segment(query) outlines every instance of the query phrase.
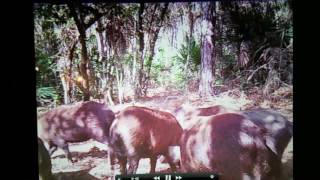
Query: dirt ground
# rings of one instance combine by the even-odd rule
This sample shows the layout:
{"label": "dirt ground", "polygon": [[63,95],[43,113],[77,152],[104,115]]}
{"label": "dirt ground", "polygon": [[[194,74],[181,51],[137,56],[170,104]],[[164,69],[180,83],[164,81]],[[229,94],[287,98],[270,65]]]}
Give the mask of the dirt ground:
{"label": "dirt ground", "polygon": [[[90,141],[85,142],[73,144],[70,147],[70,151],[72,152],[72,156],[78,160],[74,164],[67,160],[62,150],[58,150],[53,154],[52,159],[53,175],[59,180],[65,180],[69,179],[80,180],[103,180],[110,179],[110,172],[107,163],[107,152],[105,147],[101,143]],[[149,163],[149,159],[140,159],[139,166],[137,172],[139,174],[148,173],[150,168]],[[169,168],[169,164],[164,164],[160,162],[160,159],[158,159],[156,170],[156,172],[168,172]],[[116,174],[120,174],[119,165],[116,165]],[[98,147],[94,147],[94,144],[98,144]]]}
{"label": "dirt ground", "polygon": [[[52,171],[57,180],[103,180],[110,179],[110,168],[107,164],[107,150],[106,146],[100,143],[91,140],[86,142],[71,144],[69,147],[73,157],[78,160],[74,164],[67,160],[62,150],[58,149],[52,156]],[[292,100],[282,100],[276,103],[273,102],[263,101],[257,104],[255,100],[250,99],[250,97],[244,96],[238,93],[238,95],[227,93],[225,95],[218,98],[207,100],[201,100],[195,95],[189,94],[187,99],[177,92],[172,92],[169,94],[165,92],[160,92],[135,103],[135,105],[140,105],[163,110],[171,112],[176,107],[184,103],[188,103],[194,106],[201,107],[220,104],[230,108],[239,110],[257,106],[276,109],[291,121],[293,120],[292,115]],[[283,159],[282,159],[284,171],[288,178],[292,180],[293,152],[293,142],[292,138],[284,153]],[[140,159],[137,174],[148,173],[150,169],[149,159]],[[169,165],[161,162],[159,158],[156,167],[156,172],[169,172]],[[132,105],[132,103],[127,103],[127,104],[110,107],[114,112],[116,112],[127,106]],[[119,165],[116,166],[116,174],[120,174]]]}
{"label": "dirt ground", "polygon": [[[52,161],[53,173],[57,180],[105,180],[110,179],[110,174],[109,169],[110,169],[107,165],[107,152],[105,148],[101,148],[93,147],[93,144],[97,142],[88,141],[88,142],[73,144],[70,147],[73,157],[76,157],[78,161],[73,163],[67,160],[62,150],[56,151],[53,155]],[[283,161],[285,172],[289,177],[292,177],[292,141],[284,154]],[[138,167],[137,174],[148,173],[150,168],[149,159],[141,159]],[[158,158],[156,169],[156,173],[161,173],[169,172],[169,165],[161,162]],[[116,174],[120,174],[119,165],[116,168]]]}

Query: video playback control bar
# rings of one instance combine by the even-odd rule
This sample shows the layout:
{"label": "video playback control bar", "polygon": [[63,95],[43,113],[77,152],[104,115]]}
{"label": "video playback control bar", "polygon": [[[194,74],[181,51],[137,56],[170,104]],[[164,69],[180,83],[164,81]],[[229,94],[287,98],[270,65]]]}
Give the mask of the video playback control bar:
{"label": "video playback control bar", "polygon": [[218,175],[216,174],[191,174],[187,173],[189,174],[142,174],[124,175],[116,175],[115,180],[191,180],[195,179],[200,180],[219,180]]}

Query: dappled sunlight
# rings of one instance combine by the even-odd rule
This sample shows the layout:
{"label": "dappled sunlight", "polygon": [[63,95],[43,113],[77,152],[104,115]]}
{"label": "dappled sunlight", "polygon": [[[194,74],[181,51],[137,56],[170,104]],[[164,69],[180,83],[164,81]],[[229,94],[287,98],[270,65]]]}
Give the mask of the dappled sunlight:
{"label": "dappled sunlight", "polygon": [[[242,177],[245,179],[261,177],[258,156],[268,151],[268,159],[279,168],[281,154],[286,176],[292,177],[293,142],[288,143],[292,136],[293,118],[293,39],[292,0],[285,1],[247,2],[212,1],[208,2],[116,3],[84,3],[67,1],[66,4],[50,4],[34,3],[33,10],[36,90],[38,137],[43,140],[52,161],[52,171],[58,180],[71,179],[111,179],[113,175],[112,169],[113,155],[117,156],[115,161],[115,173],[125,172],[123,163],[128,165],[127,172],[148,173],[155,165],[157,155],[164,157],[157,159],[155,172],[166,172],[175,171],[175,165],[185,153],[190,164],[180,164],[178,172],[189,166],[189,172],[209,171],[213,163],[216,167],[211,170],[229,166],[224,173]],[[168,153],[168,146],[182,145],[181,135],[190,149],[180,151],[173,148]],[[137,170],[137,155],[142,157]],[[226,164],[222,163],[224,159],[228,160]],[[144,158],[150,156],[151,160]],[[249,170],[243,173],[243,169]]]}

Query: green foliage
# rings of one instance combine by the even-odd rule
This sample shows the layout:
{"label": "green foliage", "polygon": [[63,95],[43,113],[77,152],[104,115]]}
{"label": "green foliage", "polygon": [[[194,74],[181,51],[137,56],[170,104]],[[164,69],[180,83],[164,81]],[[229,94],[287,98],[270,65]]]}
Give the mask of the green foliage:
{"label": "green foliage", "polygon": [[[164,56],[165,53],[171,50],[162,47],[158,50],[160,55],[156,58],[152,64],[151,71],[151,77],[155,83],[161,86],[171,86],[175,87],[179,89],[183,89],[188,82],[188,81],[192,79],[196,79],[197,74],[199,71],[199,66],[201,62],[201,51],[199,43],[196,43],[195,39],[189,40],[190,46],[188,49],[188,40],[181,47],[178,51],[177,55],[174,56],[168,63]],[[147,66],[150,60],[148,58],[145,63]],[[189,55],[189,63],[187,61]],[[187,74],[186,67],[189,73]]]}
{"label": "green foliage", "polygon": [[168,84],[170,80],[167,76],[165,78],[165,74],[164,70],[166,69],[165,63],[164,65],[164,60],[165,60],[163,56],[164,49],[161,49],[158,51],[162,52],[162,55],[160,55],[160,58],[156,58],[152,64],[151,69],[151,77],[154,81],[156,83],[159,85]]}
{"label": "green foliage", "polygon": [[[289,64],[292,62],[292,58],[289,53],[292,52],[292,40],[293,36],[292,29],[292,11],[287,1],[276,2],[272,1],[262,2],[229,2],[223,1],[221,6],[223,11],[228,13],[223,14],[223,23],[224,31],[222,34],[224,40],[223,44],[231,44],[235,50],[231,53],[227,52],[223,52],[223,60],[217,68],[224,71],[223,78],[225,80],[231,80],[240,76],[244,78],[238,78],[241,82],[240,84],[244,86],[248,85],[252,86],[261,85],[266,82],[268,75],[271,70],[275,70],[282,74],[288,71],[287,67],[279,68],[280,64]],[[237,63],[238,59],[236,54],[240,52],[240,44],[244,42],[249,46],[243,50],[248,54],[249,60],[245,67],[239,68]],[[277,49],[279,53],[267,53],[272,49]],[[267,68],[262,68],[265,64],[269,64]],[[290,78],[282,78],[284,80]]]}
{"label": "green foliage", "polygon": [[43,74],[50,73],[50,71],[54,70],[56,65],[54,64],[53,63],[53,58],[49,56],[49,55],[42,52],[43,51],[36,50],[36,56],[37,62],[36,60],[36,65],[39,69],[39,71],[45,73]]}
{"label": "green foliage", "polygon": [[37,76],[37,85],[40,86],[50,86],[55,85],[54,79],[55,81],[55,75],[57,66],[52,57],[47,54],[46,54],[41,51],[36,49],[35,58],[36,58]]}
{"label": "green foliage", "polygon": [[137,4],[132,4],[128,5],[130,4],[125,5],[124,3],[124,8],[122,12],[124,17],[131,17],[133,13],[134,15],[139,9],[139,5]]}
{"label": "green foliage", "polygon": [[[176,61],[181,65],[184,65],[188,63],[188,67],[187,68],[194,72],[199,70],[199,66],[201,63],[201,53],[200,44],[196,42],[194,38],[190,40],[189,42],[187,37],[186,43],[182,45],[182,46],[179,50],[177,55],[175,57]],[[187,62],[188,58],[189,55],[189,62]]]}
{"label": "green foliage", "polygon": [[151,57],[147,55],[145,58],[144,63],[145,67],[150,67],[148,66],[152,65],[152,58]]}
{"label": "green foliage", "polygon": [[60,25],[65,24],[68,19],[70,18],[69,15],[69,10],[66,5],[57,5],[45,3],[35,3],[34,6],[34,18],[36,19],[40,19],[44,20],[45,25],[50,26],[54,24],[56,25]]}
{"label": "green foliage", "polygon": [[59,6],[47,4],[34,4],[34,24],[35,26],[34,31],[36,68],[37,68],[37,87],[55,87],[59,86],[59,82],[57,82],[57,55],[59,52],[59,45],[62,43],[59,39],[59,34],[57,34],[57,27],[65,22],[67,13],[65,6]]}
{"label": "green foliage", "polygon": [[56,104],[57,100],[58,102],[59,96],[56,90],[54,89],[56,88],[50,87],[39,87],[38,89],[37,87],[36,93],[37,101],[42,104],[51,102],[55,102]]}
{"label": "green foliage", "polygon": [[197,79],[200,63],[201,65],[201,51],[200,44],[196,42],[197,41],[193,38],[189,41],[188,37],[187,39],[186,37],[185,45],[184,43],[178,51],[178,54],[173,58],[172,77],[172,81],[175,86],[180,89],[184,88],[188,83],[189,80],[193,79]]}
{"label": "green foliage", "polygon": [[133,61],[134,57],[133,54],[127,54],[129,53],[125,54],[123,60],[124,64],[125,64],[131,67],[132,65],[133,67]]}
{"label": "green foliage", "polygon": [[174,84],[176,88],[181,89],[182,89],[186,86],[184,85],[186,84],[188,79],[183,68],[180,68],[180,65],[174,65],[172,68],[172,72],[173,72],[171,76],[173,84]]}

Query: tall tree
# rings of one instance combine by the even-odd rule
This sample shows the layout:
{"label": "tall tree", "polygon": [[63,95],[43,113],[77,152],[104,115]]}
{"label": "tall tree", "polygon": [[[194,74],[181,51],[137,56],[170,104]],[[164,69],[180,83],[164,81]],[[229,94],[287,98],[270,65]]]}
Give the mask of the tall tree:
{"label": "tall tree", "polygon": [[[201,17],[201,14],[197,12],[194,12],[194,7],[195,9],[196,4],[189,2],[187,5],[187,10],[188,22],[189,30],[187,36],[186,34],[187,40],[187,56],[185,65],[184,69],[186,78],[189,79],[190,75],[190,64],[192,64],[192,62],[190,62],[195,60],[193,59],[192,58],[192,51],[195,44],[194,37],[194,28],[196,20]],[[185,88],[185,93],[188,94],[188,87],[189,83],[187,82],[186,81]]]}
{"label": "tall tree", "polygon": [[201,72],[199,88],[199,94],[201,97],[205,97],[210,96],[214,94],[213,88],[214,80],[215,56],[214,30],[215,20],[216,20],[215,13],[215,2],[211,2],[207,3],[203,3],[202,6],[203,10],[202,21],[202,36],[201,53],[201,65],[200,70]]}
{"label": "tall tree", "polygon": [[90,95],[89,76],[88,68],[89,64],[89,60],[87,48],[86,43],[86,27],[85,27],[83,14],[81,12],[80,7],[80,3],[74,1],[72,2],[68,1],[68,6],[70,10],[72,16],[75,22],[79,32],[79,40],[81,47],[81,57],[80,72],[82,83],[83,98],[84,102],[90,100]]}
{"label": "tall tree", "polygon": [[75,82],[72,78],[72,70],[74,53],[76,46],[77,41],[75,40],[68,49],[67,52],[67,58],[60,58],[59,62],[58,63],[61,67],[60,73],[60,77],[63,88],[63,89],[64,95],[63,93],[64,100],[64,104],[68,104],[72,102],[71,98],[72,98],[73,83]]}
{"label": "tall tree", "polygon": [[96,31],[96,36],[98,47],[99,57],[99,61],[102,65],[102,72],[98,73],[100,78],[102,82],[102,88],[104,92],[106,101],[113,105],[116,95],[120,103],[122,103],[124,99],[124,92],[123,88],[124,80],[124,69],[126,65],[125,58],[126,52],[133,46],[129,43],[134,35],[135,30],[134,27],[134,14],[138,11],[139,6],[135,5],[113,4],[108,10],[107,14],[97,22]]}
{"label": "tall tree", "polygon": [[168,14],[168,4],[170,3],[165,3],[163,4],[156,4],[152,5],[155,7],[151,8],[148,8],[153,10],[153,12],[150,12],[151,16],[148,16],[148,29],[147,33],[149,34],[149,54],[146,65],[147,70],[146,71],[145,80],[143,90],[143,94],[146,95],[147,91],[147,85],[150,79],[150,72],[152,64],[153,59],[155,54],[155,45],[158,38],[159,32],[164,23],[166,15]]}
{"label": "tall tree", "polygon": [[[90,100],[91,93],[90,92],[90,79],[94,80],[94,77],[90,77],[90,75],[92,75],[89,70],[90,62],[86,41],[87,37],[86,36],[86,30],[92,26],[95,22],[101,18],[104,14],[99,12],[98,8],[94,8],[88,5],[86,6],[82,4],[78,1],[68,1],[67,4],[70,11],[71,15],[74,20],[76,25],[79,32],[79,41],[81,48],[81,61],[79,69],[79,72],[81,76],[79,79],[82,85],[78,87],[82,90],[83,94],[83,100],[85,101]],[[100,9],[108,8],[109,4],[103,4],[105,5],[101,5]],[[85,19],[88,19],[85,23]]]}
{"label": "tall tree", "polygon": [[136,54],[136,59],[139,64],[138,74],[137,75],[135,79],[135,99],[140,98],[143,94],[142,89],[144,70],[144,61],[143,56],[144,44],[144,40],[143,21],[143,13],[145,8],[145,4],[144,3],[140,3],[140,6],[138,12],[138,18],[136,28],[136,34],[138,39],[136,42],[137,49]]}

